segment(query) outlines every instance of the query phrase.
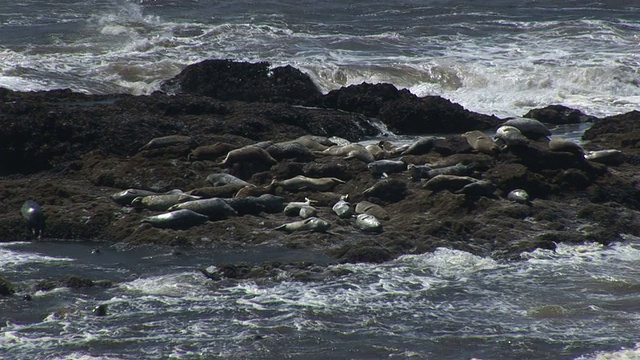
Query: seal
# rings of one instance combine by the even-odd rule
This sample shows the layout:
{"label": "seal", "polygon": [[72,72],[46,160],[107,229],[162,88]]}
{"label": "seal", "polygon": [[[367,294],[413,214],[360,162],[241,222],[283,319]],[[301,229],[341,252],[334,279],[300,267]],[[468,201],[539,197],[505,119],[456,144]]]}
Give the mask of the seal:
{"label": "seal", "polygon": [[607,165],[617,165],[622,164],[625,160],[625,155],[620,150],[614,149],[608,149],[604,150],[592,151],[587,152],[584,156],[586,160],[592,161],[600,163]]}
{"label": "seal", "polygon": [[429,180],[424,184],[424,188],[436,192],[446,190],[453,192],[457,191],[461,189],[465,186],[478,181],[478,180],[472,177],[466,176],[451,175],[447,174],[442,174],[434,177]]}
{"label": "seal", "polygon": [[409,145],[407,149],[402,152],[401,155],[421,155],[429,153],[433,148],[437,137],[430,136],[432,137],[423,137]]}
{"label": "seal", "polygon": [[262,194],[256,198],[256,202],[258,202],[264,206],[264,211],[268,213],[279,213],[283,211],[285,206],[285,199],[282,197],[270,194]]}
{"label": "seal", "polygon": [[405,198],[408,192],[406,182],[395,179],[384,179],[379,181],[370,187],[366,189],[362,192],[363,195],[369,197],[374,197],[385,201],[392,202],[396,202],[401,200]]}
{"label": "seal", "polygon": [[175,146],[185,145],[191,148],[196,147],[197,143],[191,137],[182,135],[170,135],[166,136],[154,138],[140,148],[138,151],[142,151],[155,149],[168,147]]}
{"label": "seal", "polygon": [[510,118],[502,124],[504,125],[516,127],[523,135],[530,139],[536,140],[540,138],[550,136],[551,132],[546,126],[536,119],[520,117],[516,117],[514,118]]}
{"label": "seal", "polygon": [[250,197],[236,198],[223,198],[222,200],[226,202],[229,206],[235,210],[238,215],[244,215],[248,214],[253,215],[257,215],[265,210],[266,208],[263,202],[256,197]]}
{"label": "seal", "polygon": [[26,220],[27,224],[28,231],[37,239],[41,238],[45,228],[45,216],[43,211],[40,205],[37,201],[33,200],[28,200],[23,203],[21,209],[21,213],[22,217]]}
{"label": "seal", "polygon": [[427,178],[430,171],[434,169],[430,166],[425,164],[421,165],[409,164],[407,167],[410,173],[412,181],[418,181],[423,178]]}
{"label": "seal", "polygon": [[357,159],[367,163],[371,162],[375,160],[374,156],[367,150],[365,146],[356,143],[352,143],[344,146],[337,145],[330,147],[325,150],[321,152],[317,152],[317,154],[325,155],[340,156],[345,156],[345,159]]}
{"label": "seal", "polygon": [[358,214],[367,214],[372,215],[379,219],[388,220],[390,218],[386,210],[379,205],[372,203],[368,201],[362,201],[357,203],[355,207],[355,212]]}
{"label": "seal", "polygon": [[513,126],[503,125],[498,128],[495,133],[494,137],[496,141],[507,146],[514,146],[525,145],[530,141],[527,137],[523,135],[519,129]]}
{"label": "seal", "polygon": [[234,195],[234,197],[238,197],[257,196],[255,197],[265,194],[273,194],[277,187],[277,183],[275,179],[270,182],[270,184],[261,186],[249,185],[251,186],[245,186],[239,189]]}
{"label": "seal", "polygon": [[373,156],[375,160],[379,160],[387,158],[389,154],[381,147],[377,144],[369,144],[365,146],[366,150],[370,152]]}
{"label": "seal", "polygon": [[507,196],[507,199],[514,202],[525,204],[529,202],[529,195],[525,190],[521,189],[517,189],[510,191]]}
{"label": "seal", "polygon": [[160,194],[158,195],[152,195],[137,197],[131,202],[131,206],[138,209],[146,209],[154,211],[165,211],[174,205],[180,203],[188,201],[197,200],[202,197],[185,194]]}
{"label": "seal", "polygon": [[277,162],[264,148],[254,145],[248,145],[228,152],[224,160],[216,165],[219,166],[229,167],[237,163],[246,163],[261,164],[271,166],[277,164]]}
{"label": "seal", "polygon": [[181,209],[157,215],[148,217],[142,220],[143,223],[149,223],[153,226],[159,228],[184,229],[203,224],[209,219],[208,216],[199,213],[188,209]]}
{"label": "seal", "polygon": [[311,217],[311,218],[284,224],[277,227],[273,230],[281,230],[290,233],[298,231],[323,232],[327,231],[331,227],[331,223],[325,220],[315,217]]}
{"label": "seal", "polygon": [[292,140],[286,142],[282,142],[279,144],[295,143],[299,144],[312,151],[322,151],[326,150],[329,146],[336,145],[325,137],[309,135],[305,135]]}
{"label": "seal", "polygon": [[299,191],[303,190],[322,191],[327,191],[333,189],[336,185],[345,183],[345,181],[334,177],[315,178],[311,178],[301,175],[299,175],[292,178],[281,181],[277,181],[276,184],[284,189],[288,191]]}
{"label": "seal", "polygon": [[300,211],[303,207],[311,207],[311,204],[316,201],[312,200],[306,197],[304,202],[290,202],[285,206],[284,210],[284,214],[288,216],[295,216],[299,215]]}
{"label": "seal", "polygon": [[230,151],[236,149],[237,147],[227,143],[223,143],[217,142],[217,143],[210,145],[199,146],[191,151],[187,158],[190,161],[215,160],[221,156],[226,154]]}
{"label": "seal", "polygon": [[[190,195],[197,196],[201,198],[214,198],[218,197],[221,198],[234,197],[236,193],[247,186],[235,185],[223,185],[221,186],[216,186],[197,188],[187,192]],[[248,187],[256,187],[252,185]]]}
{"label": "seal", "polygon": [[360,214],[356,216],[355,224],[361,231],[378,233],[383,231],[383,227],[381,223],[375,216],[368,214]]}
{"label": "seal", "polygon": [[139,189],[135,189],[127,189],[110,195],[110,198],[115,202],[120,205],[127,206],[131,205],[131,203],[134,199],[138,197],[142,197],[152,195],[158,195],[159,193],[152,191],[145,190]]}
{"label": "seal", "polygon": [[402,144],[404,145],[397,146],[390,142],[385,140],[382,140],[378,142],[378,146],[384,150],[389,156],[393,157],[401,155],[402,153],[403,152],[409,148],[410,144]]}
{"label": "seal", "polygon": [[563,138],[558,137],[554,137],[549,141],[548,145],[550,150],[556,152],[568,152],[581,155],[584,155],[584,151],[581,146],[574,142]]}
{"label": "seal", "polygon": [[316,217],[318,212],[316,208],[312,206],[304,206],[300,208],[299,212],[299,216],[304,219],[310,218],[312,217]]}
{"label": "seal", "polygon": [[338,217],[343,218],[351,218],[353,214],[353,212],[351,208],[351,204],[347,201],[348,199],[348,194],[340,197],[340,200],[339,200],[333,205],[332,210]]}
{"label": "seal", "polygon": [[452,166],[448,166],[436,168],[426,172],[427,178],[432,178],[439,175],[455,175],[462,176],[471,174],[473,171],[473,165],[464,165],[462,162]]}
{"label": "seal", "polygon": [[495,197],[495,192],[497,188],[491,181],[487,180],[478,180],[464,186],[459,190],[455,191],[456,194],[464,194],[468,198],[470,197],[475,198],[483,196],[492,198]]}
{"label": "seal", "polygon": [[491,138],[484,133],[478,130],[474,130],[466,132],[461,135],[473,149],[481,153],[489,155],[496,155],[499,151],[498,147]]}
{"label": "seal", "polygon": [[237,212],[223,200],[219,198],[213,198],[209,199],[203,199],[190,201],[174,205],[167,210],[172,211],[184,209],[188,209],[204,215],[207,215],[210,220],[222,220],[237,215]]}
{"label": "seal", "polygon": [[213,173],[207,176],[206,180],[214,186],[234,185],[237,186],[255,186],[249,183],[230,174],[226,173]]}
{"label": "seal", "polygon": [[407,168],[407,164],[400,160],[388,160],[384,159],[374,161],[367,164],[367,169],[374,175],[379,175],[395,173],[404,172]]}
{"label": "seal", "polygon": [[278,160],[291,159],[302,162],[307,162],[312,161],[315,157],[314,153],[310,149],[299,143],[294,141],[295,142],[287,142],[277,143],[270,146],[265,150],[275,159]]}

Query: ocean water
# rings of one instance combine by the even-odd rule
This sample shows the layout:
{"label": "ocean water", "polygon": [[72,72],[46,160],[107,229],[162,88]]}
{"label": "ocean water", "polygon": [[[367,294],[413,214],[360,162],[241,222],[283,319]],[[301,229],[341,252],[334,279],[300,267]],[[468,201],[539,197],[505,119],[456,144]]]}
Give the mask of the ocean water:
{"label": "ocean water", "polygon": [[[162,247],[129,249],[78,242],[0,242],[0,273],[18,285],[20,295],[0,298],[0,358],[13,359],[406,359],[640,359],[640,239],[629,237],[623,242],[606,248],[592,243],[574,247],[560,243],[556,252],[542,250],[522,254],[522,261],[507,264],[444,247],[428,254],[405,256],[384,264],[328,265],[328,269],[339,275],[323,281],[299,281],[287,271],[272,279],[213,282],[195,270],[203,266],[213,272],[222,262],[305,261],[327,264],[330,260],[317,253],[269,248],[238,250],[183,250],[180,255]],[[323,92],[361,82],[388,82],[419,95],[440,95],[475,111],[502,116],[521,115],[532,108],[560,103],[600,117],[636,110],[640,101],[640,5],[630,1],[413,1],[323,1],[88,0],[0,1],[0,86],[16,90],[67,88],[88,93],[149,93],[189,64],[209,58],[272,62],[273,66],[292,65],[309,74]],[[94,280],[111,280],[114,286],[34,292],[30,302],[21,296],[43,279],[60,279],[69,274],[82,274]],[[576,140],[584,128],[556,128],[553,131]],[[96,317],[91,310],[101,304],[108,306],[108,316]],[[101,246],[100,254],[91,253],[94,246]]]}
{"label": "ocean water", "polygon": [[441,95],[474,111],[501,116],[519,116],[532,108],[561,103],[599,117],[635,110],[640,100],[640,3],[620,0],[598,1],[511,0],[395,1],[300,1],[110,0],[0,1],[0,86],[18,90],[68,88],[89,93],[124,92],[143,95],[159,88],[159,82],[175,75],[186,65],[210,58],[271,62],[272,66],[292,65],[308,73],[324,93],[342,86],[364,82],[388,82],[419,95]]}

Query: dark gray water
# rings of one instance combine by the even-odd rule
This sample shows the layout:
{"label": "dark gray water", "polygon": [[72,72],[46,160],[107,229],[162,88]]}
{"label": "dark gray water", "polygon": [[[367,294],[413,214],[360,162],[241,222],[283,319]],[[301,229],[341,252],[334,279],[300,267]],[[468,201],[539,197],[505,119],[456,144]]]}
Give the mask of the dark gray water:
{"label": "dark gray water", "polygon": [[470,1],[265,1],[65,0],[49,1],[27,0],[18,2],[6,1],[0,3],[0,86],[23,90],[66,87],[90,93],[127,92],[137,94],[149,93],[188,64],[210,58],[271,62],[274,66],[293,65],[308,73],[323,91],[361,82],[389,82],[420,95],[441,95],[472,110],[502,116],[520,116],[531,108],[560,103],[598,116],[617,114],[636,109],[640,96],[639,55],[640,5],[632,1]]}

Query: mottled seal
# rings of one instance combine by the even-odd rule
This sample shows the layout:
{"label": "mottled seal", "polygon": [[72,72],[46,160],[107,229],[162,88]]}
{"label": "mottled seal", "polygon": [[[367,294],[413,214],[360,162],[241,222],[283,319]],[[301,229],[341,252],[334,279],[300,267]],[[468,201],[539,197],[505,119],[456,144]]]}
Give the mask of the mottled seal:
{"label": "mottled seal", "polygon": [[325,232],[331,227],[331,223],[325,220],[315,217],[311,217],[311,218],[284,224],[277,227],[273,230],[281,230],[290,233],[298,231]]}
{"label": "mottled seal", "polygon": [[213,173],[207,176],[206,180],[214,186],[234,185],[239,186],[255,186],[249,183],[230,174],[226,173]]}
{"label": "mottled seal", "polygon": [[472,177],[466,176],[451,175],[445,174],[434,176],[424,184],[424,188],[436,192],[446,190],[453,192],[457,191],[461,189],[465,186],[478,181],[478,180]]}
{"label": "mottled seal", "polygon": [[461,135],[473,149],[481,153],[489,155],[494,155],[499,152],[499,148],[490,137],[481,131],[476,130],[466,132]]}
{"label": "mottled seal", "polygon": [[464,186],[460,189],[454,192],[458,194],[463,194],[468,197],[473,197],[471,198],[483,196],[488,197],[495,197],[495,192],[497,188],[491,181],[487,180],[478,180]]}
{"label": "mottled seal", "polygon": [[554,137],[549,141],[548,146],[551,151],[560,152],[568,152],[576,154],[584,155],[584,151],[580,145],[572,141],[562,138],[558,137]]}
{"label": "mottled seal", "polygon": [[356,216],[355,224],[361,231],[368,232],[382,232],[383,228],[382,223],[374,216],[370,214],[360,214]]}
{"label": "mottled seal", "polygon": [[348,201],[348,194],[340,197],[340,200],[339,200],[333,205],[332,210],[338,217],[343,218],[350,218],[353,214],[353,212],[351,208],[351,204]]}
{"label": "mottled seal", "polygon": [[280,186],[284,189],[290,191],[310,190],[317,191],[327,191],[333,189],[336,185],[345,183],[345,181],[334,177],[314,178],[307,177],[302,175],[299,175],[292,178],[276,182],[278,186]]}
{"label": "mottled seal", "polygon": [[192,150],[188,157],[188,161],[214,160],[221,156],[226,154],[237,147],[227,143],[221,143],[220,142],[210,145],[200,146]]}
{"label": "mottled seal", "polygon": [[264,148],[254,145],[248,145],[228,152],[224,160],[220,163],[216,164],[218,166],[225,166],[227,167],[237,163],[246,163],[261,164],[271,166],[277,164],[277,162]]}
{"label": "mottled seal", "polygon": [[408,146],[409,147],[400,154],[404,155],[421,155],[429,153],[433,148],[435,143],[436,137],[424,137],[417,140]]}
{"label": "mottled seal", "polygon": [[26,220],[27,224],[28,231],[37,239],[41,238],[45,228],[45,216],[43,211],[40,205],[37,201],[33,200],[28,200],[23,203],[21,209],[21,213],[22,217]]}
{"label": "mottled seal", "polygon": [[263,201],[260,200],[256,197],[248,196],[250,197],[236,198],[223,198],[222,200],[224,201],[235,210],[238,215],[244,215],[248,214],[253,215],[257,215],[267,209]]}
{"label": "mottled seal", "polygon": [[315,217],[318,215],[318,211],[315,207],[308,205],[310,206],[304,206],[299,209],[299,216],[304,219],[306,219],[311,217]]}
{"label": "mottled seal", "polygon": [[222,220],[237,215],[237,212],[223,200],[219,198],[207,199],[195,200],[177,204],[167,209],[171,211],[183,209],[188,209],[204,215],[208,216],[210,220]]}
{"label": "mottled seal", "polygon": [[473,165],[466,165],[462,163],[457,164],[452,166],[447,166],[433,169],[426,172],[426,178],[432,178],[439,175],[455,175],[462,176],[471,174],[473,171]]}
{"label": "mottled seal", "polygon": [[298,216],[300,212],[300,209],[304,207],[310,207],[313,201],[314,203],[315,201],[307,198],[306,197],[304,202],[290,202],[285,206],[284,210],[284,214],[288,216]]}
{"label": "mottled seal", "polygon": [[388,160],[384,159],[374,161],[367,164],[367,169],[374,175],[378,175],[395,173],[404,172],[407,168],[407,164],[400,160]]}
{"label": "mottled seal", "polygon": [[197,200],[202,197],[185,194],[160,194],[158,195],[152,195],[137,197],[131,202],[131,206],[138,209],[146,209],[154,211],[165,211],[174,205],[180,203],[188,201]]}
{"label": "mottled seal", "polygon": [[259,196],[265,194],[273,194],[277,187],[277,182],[274,178],[269,185],[257,186],[252,185],[248,186],[245,186],[241,188],[235,193],[234,197]]}
{"label": "mottled seal", "polygon": [[379,219],[387,220],[390,218],[386,210],[379,205],[372,203],[368,201],[362,201],[357,203],[355,207],[355,212],[359,214],[369,214],[374,216]]}
{"label": "mottled seal", "polygon": [[539,121],[535,119],[520,117],[511,118],[504,122],[503,125],[512,126],[517,128],[526,137],[531,139],[536,140],[542,137],[546,137],[551,135],[551,131],[543,124]]}
{"label": "mottled seal", "polygon": [[299,144],[310,150],[315,151],[324,151],[330,146],[335,144],[327,139],[329,138],[309,135],[305,135],[289,141],[280,143],[280,144],[295,143]]}
{"label": "mottled seal", "polygon": [[396,202],[401,200],[405,198],[407,194],[407,186],[405,181],[401,181],[397,179],[386,178],[377,182],[373,185],[362,192],[363,195],[369,197],[374,197],[386,201],[392,202]]}
{"label": "mottled seal", "polygon": [[301,144],[297,142],[284,142],[282,143],[276,143],[269,146],[266,150],[273,158],[277,160],[292,159],[297,161],[306,162],[312,161],[315,157],[314,153],[308,148]]}
{"label": "mottled seal", "polygon": [[524,203],[522,204],[528,203],[529,199],[529,195],[525,190],[521,189],[517,189],[510,191],[507,196],[507,199],[518,203]]}
{"label": "mottled seal", "polygon": [[421,165],[409,164],[407,167],[410,173],[412,181],[418,181],[423,178],[427,178],[429,173],[429,172],[434,169],[429,165],[425,165],[427,164]]}
{"label": "mottled seal", "polygon": [[184,229],[203,224],[209,219],[208,216],[199,213],[188,209],[181,209],[157,215],[148,217],[142,220],[142,222],[149,223],[155,227],[161,228]]}
{"label": "mottled seal", "polygon": [[587,152],[584,156],[587,160],[601,163],[607,165],[619,165],[625,161],[625,157],[621,150],[614,149],[608,149],[604,150],[592,151]]}
{"label": "mottled seal", "polygon": [[159,193],[153,191],[138,189],[127,189],[110,195],[111,199],[118,204],[124,206],[131,205],[131,203],[135,198],[140,197],[151,195],[158,195]]}
{"label": "mottled seal", "polygon": [[285,206],[285,199],[282,197],[270,194],[262,194],[256,198],[256,201],[260,203],[265,207],[264,211],[268,213],[279,213],[283,211]]}
{"label": "mottled seal", "polygon": [[344,146],[337,145],[330,147],[325,150],[321,152],[317,152],[317,154],[337,156],[345,156],[345,159],[357,159],[367,163],[371,162],[375,160],[374,156],[361,144],[352,143]]}
{"label": "mottled seal", "polygon": [[150,150],[155,149],[168,147],[173,146],[185,145],[191,148],[196,147],[197,143],[191,137],[182,135],[170,135],[152,139],[146,144],[141,147],[138,151]]}

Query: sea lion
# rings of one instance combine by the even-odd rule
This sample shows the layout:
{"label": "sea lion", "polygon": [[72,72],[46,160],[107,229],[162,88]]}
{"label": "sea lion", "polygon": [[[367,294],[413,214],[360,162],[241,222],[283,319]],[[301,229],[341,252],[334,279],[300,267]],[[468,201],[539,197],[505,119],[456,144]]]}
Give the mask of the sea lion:
{"label": "sea lion", "polygon": [[158,195],[159,193],[157,192],[139,189],[127,189],[110,195],[110,198],[115,202],[120,205],[126,206],[131,205],[131,203],[135,198],[140,197],[151,195]]}
{"label": "sea lion", "polygon": [[280,181],[277,181],[277,185],[288,191],[312,190],[313,191],[327,191],[333,189],[336,185],[345,183],[345,181],[334,177],[315,178],[311,178],[301,175],[299,175],[292,178]]}
{"label": "sea lion", "polygon": [[523,204],[528,203],[529,199],[529,195],[525,190],[521,189],[517,189],[510,191],[507,196],[507,199],[514,202],[521,203]]}
{"label": "sea lion", "polygon": [[496,155],[499,151],[498,147],[491,138],[484,133],[478,130],[474,130],[466,132],[461,135],[473,149],[481,153],[489,155]]}
{"label": "sea lion", "polygon": [[152,226],[160,228],[183,229],[189,228],[193,226],[204,224],[210,217],[188,209],[180,209],[158,215],[148,217],[142,220],[143,223],[150,223]]}
{"label": "sea lion", "polygon": [[191,137],[182,135],[170,135],[168,136],[158,137],[151,140],[146,144],[141,147],[138,151],[150,150],[155,149],[168,147],[173,146],[185,145],[191,148],[196,147],[197,143]]}
{"label": "sea lion", "polygon": [[443,190],[447,190],[451,192],[457,191],[461,189],[465,186],[475,182],[479,180],[472,177],[466,176],[451,175],[447,174],[442,174],[434,177],[429,180],[424,184],[424,188],[436,192]]}
{"label": "sea lion", "polygon": [[402,152],[401,155],[421,155],[429,153],[433,148],[435,143],[436,137],[431,136],[429,137],[425,137],[421,138],[409,145],[407,149]]}
{"label": "sea lion", "polygon": [[277,227],[273,230],[281,230],[290,233],[298,231],[324,232],[331,227],[331,223],[325,220],[315,217],[311,217],[311,218],[284,224]]}
{"label": "sea lion", "polygon": [[607,165],[619,165],[625,161],[625,157],[621,150],[614,149],[606,149],[608,150],[588,151],[584,156],[586,160],[592,161],[600,163]]}
{"label": "sea lion", "polygon": [[514,146],[525,145],[530,141],[527,137],[523,135],[519,129],[513,126],[503,125],[498,128],[494,136],[497,142],[503,144],[508,147],[509,146]]}
{"label": "sea lion", "polygon": [[152,195],[137,197],[131,202],[131,206],[138,209],[146,209],[154,211],[165,211],[172,206],[176,204],[188,201],[200,199],[202,197],[185,194],[160,194],[158,195]]}
{"label": "sea lion", "polygon": [[383,232],[383,227],[381,223],[375,216],[368,214],[360,214],[356,216],[355,224],[361,231],[368,232]]}
{"label": "sea lion", "polygon": [[223,143],[217,142],[216,144],[200,146],[192,150],[188,157],[188,161],[214,160],[223,155],[228,153],[228,152],[237,148],[236,146],[227,143]]}
{"label": "sea lion", "polygon": [[511,126],[515,127],[525,136],[530,139],[536,140],[540,138],[550,136],[551,132],[546,126],[536,119],[520,117],[516,117],[514,118],[510,118],[501,125]]}
{"label": "sea lion", "polygon": [[28,200],[23,203],[21,209],[21,213],[22,217],[26,220],[27,224],[28,231],[37,239],[41,238],[44,231],[45,225],[45,216],[43,211],[39,203],[34,200]]}
{"label": "sea lion", "polygon": [[347,145],[342,146],[338,145],[332,146],[321,152],[317,152],[317,154],[325,155],[340,156],[345,156],[345,159],[350,159],[354,158],[362,161],[368,163],[376,160],[375,159],[374,156],[361,144],[352,143]]}
{"label": "sea lion", "polygon": [[224,160],[220,163],[215,165],[227,167],[237,163],[246,163],[261,164],[271,166],[277,164],[277,162],[264,148],[254,145],[248,145],[228,152]]}
{"label": "sea lion", "polygon": [[386,210],[379,205],[366,201],[362,201],[357,203],[355,207],[355,212],[358,214],[369,214],[374,216],[379,219],[387,220],[390,218]]}
{"label": "sea lion", "polygon": [[367,164],[367,169],[374,175],[378,175],[395,173],[404,172],[407,168],[407,164],[400,160],[377,160]]}
{"label": "sea lion", "polygon": [[167,210],[171,211],[183,209],[188,209],[204,215],[208,216],[210,220],[219,220],[226,219],[233,216],[237,216],[237,212],[228,204],[223,200],[219,198],[212,198],[210,199],[204,199],[189,201],[172,206]]}
{"label": "sea lion", "polygon": [[239,186],[255,186],[249,183],[230,174],[226,173],[213,173],[207,176],[206,180],[214,186],[234,185]]}
{"label": "sea lion", "polygon": [[554,137],[549,141],[548,146],[551,151],[558,152],[568,152],[581,155],[584,155],[584,151],[581,146],[576,143],[575,142],[558,137]]}
{"label": "sea lion", "polygon": [[347,201],[348,199],[348,195],[344,195],[340,197],[340,200],[333,205],[332,210],[338,217],[343,218],[350,218],[353,214],[353,212],[351,208],[351,204]]}

